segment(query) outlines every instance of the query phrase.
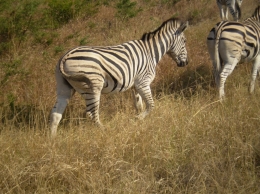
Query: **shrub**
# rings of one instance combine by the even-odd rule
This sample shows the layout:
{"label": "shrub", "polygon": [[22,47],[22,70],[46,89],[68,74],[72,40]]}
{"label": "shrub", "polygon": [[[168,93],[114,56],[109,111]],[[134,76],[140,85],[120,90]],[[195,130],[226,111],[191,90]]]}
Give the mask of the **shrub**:
{"label": "shrub", "polygon": [[56,46],[54,50],[55,52],[55,54],[57,54],[65,50],[64,49],[62,46]]}
{"label": "shrub", "polygon": [[21,64],[22,66],[22,61],[18,59],[17,60],[13,60],[10,62],[4,63],[0,63],[1,70],[3,74],[2,78],[0,80],[1,85],[5,84],[9,79],[11,76],[18,75],[18,74],[22,77],[26,77],[28,73],[26,70],[22,69]]}
{"label": "shrub", "polygon": [[48,5],[49,7],[48,12],[52,18],[55,23],[58,24],[64,24],[68,22],[69,20],[73,18],[76,11],[79,11],[76,9],[78,9],[76,5],[75,7],[74,1],[66,0],[48,0]]}
{"label": "shrub", "polygon": [[140,8],[135,7],[137,6],[137,2],[132,2],[129,0],[120,0],[116,5],[117,11],[116,16],[122,19],[123,20],[129,20],[127,19],[135,17],[141,10],[142,12],[142,9]]}
{"label": "shrub", "polygon": [[75,1],[67,0],[47,0],[48,2],[48,6],[47,15],[50,15],[56,27],[67,23],[72,19],[80,15],[91,16],[97,13],[99,5],[104,4],[108,5],[106,1],[85,0],[79,0]]}
{"label": "shrub", "polygon": [[7,43],[12,39],[14,39],[18,40],[18,45],[24,40],[27,31],[31,31],[36,28],[34,26],[38,24],[34,20],[34,15],[37,11],[39,4],[38,0],[26,0],[20,1],[17,3],[13,3],[13,2],[9,0],[6,1],[1,1],[0,4],[1,9],[0,10],[0,43],[1,41],[0,48],[0,54],[2,53],[3,49],[8,49],[11,45]]}

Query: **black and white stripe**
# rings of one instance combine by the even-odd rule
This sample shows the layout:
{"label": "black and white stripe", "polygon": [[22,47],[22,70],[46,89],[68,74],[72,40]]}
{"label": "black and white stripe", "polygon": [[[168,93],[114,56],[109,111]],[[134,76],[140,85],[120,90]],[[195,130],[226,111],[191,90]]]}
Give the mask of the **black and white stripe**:
{"label": "black and white stripe", "polygon": [[155,76],[155,69],[156,65],[163,55],[167,53],[175,60],[178,66],[185,66],[188,62],[185,44],[186,40],[183,32],[189,23],[182,23],[177,19],[172,18],[164,22],[159,28],[152,32],[144,34],[140,40],[135,40],[115,46],[94,47],[88,46],[83,46],[75,48],[69,51],[60,59],[56,68],[57,94],[57,100],[56,104],[52,110],[51,117],[51,127],[52,135],[56,134],[57,127],[60,120],[69,100],[76,91],[80,93],[86,101],[87,114],[99,125],[101,125],[99,118],[99,111],[100,97],[101,93],[109,93],[122,92],[134,86],[136,92],[135,99],[139,99],[135,106],[140,110],[142,106],[141,102],[143,97],[146,104],[146,110],[139,115],[139,118],[143,118],[153,109],[154,104],[151,92],[150,85]]}
{"label": "black and white stripe", "polygon": [[223,21],[217,24],[210,32],[207,39],[208,49],[211,59],[213,62],[215,80],[216,84],[219,88],[219,94],[220,98],[224,98],[224,86],[227,76],[231,74],[238,62],[243,62],[254,61],[252,72],[252,76],[250,84],[250,92],[254,91],[255,82],[257,74],[260,70],[260,30],[260,6],[258,6],[255,11],[254,14],[243,22],[231,22]]}
{"label": "black and white stripe", "polygon": [[243,0],[217,0],[217,4],[219,8],[220,12],[220,16],[222,20],[228,20],[228,8],[234,20],[237,21],[240,19],[241,15],[241,10],[240,8]]}

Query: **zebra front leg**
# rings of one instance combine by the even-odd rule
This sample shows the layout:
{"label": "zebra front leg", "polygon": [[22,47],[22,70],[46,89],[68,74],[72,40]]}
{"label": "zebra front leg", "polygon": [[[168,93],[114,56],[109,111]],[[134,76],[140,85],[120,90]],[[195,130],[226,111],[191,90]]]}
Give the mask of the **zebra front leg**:
{"label": "zebra front leg", "polygon": [[238,11],[236,8],[236,0],[235,0],[233,1],[232,1],[227,5],[232,16],[233,16],[233,20],[236,21],[238,21],[238,14],[239,16]]}
{"label": "zebra front leg", "polygon": [[154,107],[154,102],[153,100],[151,91],[150,86],[145,86],[147,87],[143,87],[137,88],[137,91],[141,96],[144,100],[146,105],[146,110],[142,112],[137,116],[139,119],[143,119],[151,112]]}
{"label": "zebra front leg", "polygon": [[224,20],[224,9],[222,5],[223,4],[221,4],[217,1],[220,13],[221,20]]}
{"label": "zebra front leg", "polygon": [[252,93],[254,92],[255,86],[255,82],[257,75],[260,70],[260,55],[258,55],[254,61],[253,67],[252,70],[251,79],[249,88],[249,92]]}
{"label": "zebra front leg", "polygon": [[227,21],[228,21],[228,9],[225,5],[223,11],[223,17],[224,19],[222,20]]}

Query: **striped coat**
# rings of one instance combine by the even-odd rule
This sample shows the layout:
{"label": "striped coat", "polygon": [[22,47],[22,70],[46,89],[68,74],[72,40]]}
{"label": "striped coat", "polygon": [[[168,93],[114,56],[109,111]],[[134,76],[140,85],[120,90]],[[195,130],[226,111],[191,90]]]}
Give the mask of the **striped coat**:
{"label": "striped coat", "polygon": [[238,62],[244,62],[253,61],[254,63],[253,65],[252,76],[250,84],[250,92],[254,92],[255,81],[257,73],[260,69],[260,41],[259,43],[260,35],[260,19],[259,21],[260,13],[260,6],[258,6],[255,11],[254,14],[243,22],[231,22],[223,21],[217,24],[210,32],[207,39],[208,50],[213,63],[215,80],[217,87],[218,85],[220,98],[224,98],[224,84],[228,75],[230,75]]}
{"label": "striped coat", "polygon": [[218,6],[220,11],[220,16],[222,20],[228,20],[228,8],[234,20],[237,21],[240,19],[241,15],[241,10],[240,8],[243,0],[216,0]]}
{"label": "striped coat", "polygon": [[158,62],[167,52],[179,66],[185,66],[188,62],[187,53],[185,44],[186,40],[183,31],[187,28],[188,23],[182,23],[177,19],[173,18],[164,22],[159,28],[152,32],[144,34],[140,40],[135,40],[124,43],[120,45],[100,47],[98,46],[83,46],[75,48],[67,52],[59,61],[56,68],[57,94],[57,101],[51,113],[51,130],[53,137],[56,133],[58,124],[66,107],[69,100],[73,95],[75,91],[79,92],[86,101],[87,114],[92,118],[97,125],[102,126],[99,117],[99,113],[100,95],[106,93],[113,93],[125,91],[134,86],[136,93],[134,98],[139,100],[136,104],[140,112],[142,108],[140,101],[144,100],[146,104],[146,110],[140,113],[139,118],[141,119],[150,113],[154,106],[154,103],[151,92],[150,85],[155,77],[155,69]]}

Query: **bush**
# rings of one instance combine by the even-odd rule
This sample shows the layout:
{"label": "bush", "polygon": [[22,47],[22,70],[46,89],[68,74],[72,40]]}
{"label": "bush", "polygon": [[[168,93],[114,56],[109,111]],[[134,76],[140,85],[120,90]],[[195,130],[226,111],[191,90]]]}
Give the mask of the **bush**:
{"label": "bush", "polygon": [[[48,12],[56,24],[64,24],[74,17],[75,13],[78,11],[79,7],[76,5],[75,5],[74,1],[66,0],[48,0],[48,5],[49,7]],[[78,0],[77,2],[79,2]]]}
{"label": "bush", "polygon": [[18,59],[17,60],[13,60],[10,62],[4,63],[0,63],[1,70],[3,74],[2,78],[0,80],[1,85],[4,85],[7,81],[8,83],[9,78],[15,75],[20,75],[20,77],[26,77],[28,74],[28,72],[21,67],[22,65],[22,61]]}
{"label": "bush", "polygon": [[70,1],[72,0],[70,0],[47,0],[48,2],[48,6],[47,15],[50,15],[53,21],[56,26],[62,25],[67,23],[72,19],[79,16],[80,15],[91,16],[97,13],[99,5],[102,4],[108,5],[107,1],[84,0]]}
{"label": "bush", "polygon": [[117,11],[116,16],[122,19],[123,20],[129,20],[127,19],[135,17],[141,10],[142,12],[142,9],[140,8],[136,8],[137,4],[136,2],[132,2],[129,0],[120,0],[116,5]]}
{"label": "bush", "polygon": [[38,0],[25,0],[15,4],[11,1],[10,0],[8,1],[4,1],[0,2],[0,7],[3,9],[0,9],[0,24],[1,22],[0,31],[0,55],[3,49],[6,49],[11,45],[7,44],[11,39],[17,39],[19,44],[24,40],[27,31],[32,31],[38,23],[33,21],[34,17],[33,18],[34,15],[37,11],[39,4]]}

